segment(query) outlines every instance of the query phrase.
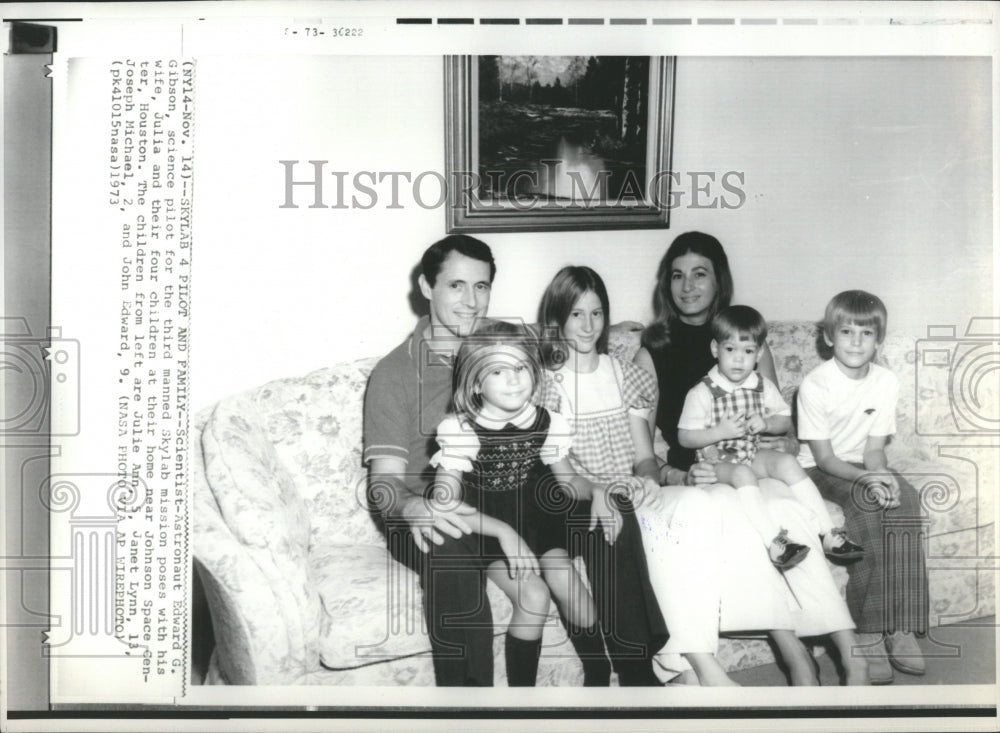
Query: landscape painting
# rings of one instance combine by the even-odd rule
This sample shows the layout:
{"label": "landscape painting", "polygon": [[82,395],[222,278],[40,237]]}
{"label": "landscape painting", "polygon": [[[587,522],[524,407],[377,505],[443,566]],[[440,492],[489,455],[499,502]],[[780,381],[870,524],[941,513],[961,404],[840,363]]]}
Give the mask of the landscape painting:
{"label": "landscape painting", "polygon": [[446,69],[449,141],[449,171],[459,196],[449,214],[450,230],[481,231],[518,229],[629,228],[666,226],[666,194],[670,176],[654,174],[668,170],[672,108],[672,58],[640,56],[483,56],[450,58]]}

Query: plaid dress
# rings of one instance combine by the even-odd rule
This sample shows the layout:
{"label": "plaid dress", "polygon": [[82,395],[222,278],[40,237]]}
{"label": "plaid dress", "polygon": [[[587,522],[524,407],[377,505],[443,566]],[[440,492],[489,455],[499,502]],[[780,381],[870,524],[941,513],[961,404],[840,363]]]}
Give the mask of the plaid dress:
{"label": "plaid dress", "polygon": [[[741,386],[730,392],[717,385],[709,376],[705,376],[701,381],[711,392],[713,400],[709,428],[719,424],[726,416],[741,415],[748,417],[764,414],[764,378],[758,377],[756,387],[750,388]],[[759,443],[759,435],[755,434],[732,439],[727,439],[697,451],[698,460],[714,463],[722,461],[732,463],[750,464],[756,456]]]}
{"label": "plaid dress", "polygon": [[589,479],[604,482],[629,479],[632,475],[635,451],[630,432],[630,414],[650,410],[656,402],[657,389],[655,379],[641,367],[607,355],[601,355],[598,368],[593,374],[575,375],[563,370],[548,373],[540,401],[548,410],[561,413],[570,425],[572,440],[569,461],[577,473]]}

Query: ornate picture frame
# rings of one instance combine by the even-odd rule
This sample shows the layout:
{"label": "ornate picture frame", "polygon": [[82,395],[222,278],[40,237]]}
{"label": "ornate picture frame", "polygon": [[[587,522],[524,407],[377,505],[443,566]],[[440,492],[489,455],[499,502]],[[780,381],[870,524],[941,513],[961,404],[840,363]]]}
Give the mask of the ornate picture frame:
{"label": "ornate picture frame", "polygon": [[496,232],[666,228],[669,224],[670,176],[675,57],[575,56],[462,56],[445,56],[445,174],[448,197],[446,212],[447,232]]}

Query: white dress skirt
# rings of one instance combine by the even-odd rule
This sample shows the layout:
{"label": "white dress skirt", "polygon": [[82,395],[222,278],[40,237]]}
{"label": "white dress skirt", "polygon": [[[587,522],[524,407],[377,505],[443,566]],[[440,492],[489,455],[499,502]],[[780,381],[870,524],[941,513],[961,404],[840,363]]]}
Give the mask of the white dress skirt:
{"label": "white dress skirt", "polygon": [[655,511],[641,505],[637,510],[651,582],[671,638],[654,659],[655,674],[664,682],[691,667],[681,656],[688,653],[717,653],[719,632],[748,632],[778,629],[791,630],[800,636],[820,635],[855,627],[830,573],[820,542],[816,520],[808,509],[788,498],[782,483],[763,478],[761,487],[773,519],[789,532],[789,538],[812,548],[806,559],[783,575],[769,561],[767,550],[745,516],[735,489],[724,484],[705,487],[667,487],[664,504]]}

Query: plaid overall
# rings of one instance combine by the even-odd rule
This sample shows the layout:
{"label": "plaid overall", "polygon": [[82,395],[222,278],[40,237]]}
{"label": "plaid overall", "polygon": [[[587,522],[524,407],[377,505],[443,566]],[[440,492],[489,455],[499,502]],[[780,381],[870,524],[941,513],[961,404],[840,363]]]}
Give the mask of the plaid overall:
{"label": "plaid overall", "polygon": [[[743,415],[747,417],[764,414],[763,396],[764,380],[758,375],[757,386],[753,388],[739,387],[732,392],[728,392],[717,385],[707,376],[700,380],[710,389],[713,399],[710,427],[714,427],[728,415]],[[755,458],[759,442],[759,435],[744,435],[743,437],[725,440],[697,451],[698,461],[750,464]]]}

